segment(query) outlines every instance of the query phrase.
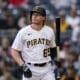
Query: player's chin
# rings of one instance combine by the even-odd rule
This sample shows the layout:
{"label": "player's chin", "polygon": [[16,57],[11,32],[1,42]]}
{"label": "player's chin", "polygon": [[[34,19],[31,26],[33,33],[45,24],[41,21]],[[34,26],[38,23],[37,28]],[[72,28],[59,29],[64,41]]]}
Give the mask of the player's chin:
{"label": "player's chin", "polygon": [[33,22],[31,23],[33,24],[38,24],[40,22],[35,21]]}

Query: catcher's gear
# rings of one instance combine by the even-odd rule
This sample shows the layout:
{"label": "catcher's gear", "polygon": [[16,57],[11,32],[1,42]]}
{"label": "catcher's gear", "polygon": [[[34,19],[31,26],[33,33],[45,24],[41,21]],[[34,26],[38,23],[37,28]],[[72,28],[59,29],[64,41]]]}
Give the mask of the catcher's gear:
{"label": "catcher's gear", "polygon": [[30,69],[29,69],[25,63],[22,65],[22,69],[23,71],[24,77],[31,78],[32,77],[32,73]]}

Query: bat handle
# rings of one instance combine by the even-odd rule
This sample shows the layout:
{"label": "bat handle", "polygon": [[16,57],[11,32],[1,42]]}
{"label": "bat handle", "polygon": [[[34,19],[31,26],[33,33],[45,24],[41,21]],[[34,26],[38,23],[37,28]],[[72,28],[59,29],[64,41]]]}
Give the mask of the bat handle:
{"label": "bat handle", "polygon": [[57,59],[59,59],[60,51],[60,47],[58,45],[57,47]]}

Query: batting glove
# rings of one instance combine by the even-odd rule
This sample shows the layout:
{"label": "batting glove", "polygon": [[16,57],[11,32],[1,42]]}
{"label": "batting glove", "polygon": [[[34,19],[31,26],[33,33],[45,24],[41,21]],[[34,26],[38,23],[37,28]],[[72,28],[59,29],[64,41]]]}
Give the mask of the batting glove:
{"label": "batting glove", "polygon": [[33,77],[32,76],[32,73],[30,69],[29,69],[25,63],[22,65],[22,66],[24,77],[29,78]]}

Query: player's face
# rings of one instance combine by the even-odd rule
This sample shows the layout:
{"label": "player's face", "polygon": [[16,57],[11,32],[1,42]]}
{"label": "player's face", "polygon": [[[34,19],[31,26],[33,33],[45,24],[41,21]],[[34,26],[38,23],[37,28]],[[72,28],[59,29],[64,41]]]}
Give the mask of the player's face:
{"label": "player's face", "polygon": [[38,13],[34,12],[32,15],[32,24],[39,24],[43,23],[43,22],[45,19],[45,17]]}

